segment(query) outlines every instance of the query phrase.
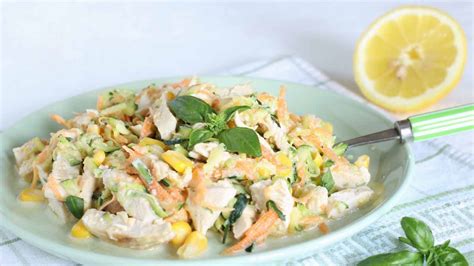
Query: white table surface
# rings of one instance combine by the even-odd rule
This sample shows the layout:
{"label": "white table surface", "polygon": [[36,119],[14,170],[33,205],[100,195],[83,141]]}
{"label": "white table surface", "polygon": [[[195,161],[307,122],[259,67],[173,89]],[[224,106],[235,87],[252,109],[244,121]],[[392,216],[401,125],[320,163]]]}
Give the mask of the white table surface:
{"label": "white table surface", "polygon": [[[1,10],[2,23],[1,34],[1,113],[0,130],[5,129],[24,116],[48,104],[88,90],[128,81],[167,76],[211,73],[253,60],[291,54],[299,55],[345,86],[357,90],[352,77],[352,56],[357,38],[373,20],[387,11],[406,2],[326,3],[236,3],[231,4],[209,3],[118,3],[89,1],[80,3],[3,3]],[[464,76],[457,89],[443,101],[447,106],[474,101],[473,88],[473,4],[466,2],[435,3],[417,1],[424,4],[441,8],[457,19],[465,30],[469,44],[469,55]]]}

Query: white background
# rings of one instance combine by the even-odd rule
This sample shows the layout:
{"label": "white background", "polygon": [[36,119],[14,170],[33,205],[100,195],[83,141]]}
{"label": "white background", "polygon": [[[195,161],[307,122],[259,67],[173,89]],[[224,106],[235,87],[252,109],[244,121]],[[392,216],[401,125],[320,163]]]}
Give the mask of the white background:
{"label": "white background", "polygon": [[[168,76],[210,73],[258,59],[277,57],[282,55],[295,54],[307,60],[336,80],[356,91],[352,76],[352,55],[358,37],[374,19],[393,8],[410,2],[364,2],[266,3],[153,3],[95,2],[89,1],[78,3],[3,3],[1,10],[1,111],[0,130],[8,127],[25,115],[51,103],[88,90],[128,81]],[[435,3],[418,1],[414,2],[441,8],[461,23],[468,39],[469,56],[464,76],[457,89],[443,101],[446,106],[473,101],[473,4],[468,2]]]}

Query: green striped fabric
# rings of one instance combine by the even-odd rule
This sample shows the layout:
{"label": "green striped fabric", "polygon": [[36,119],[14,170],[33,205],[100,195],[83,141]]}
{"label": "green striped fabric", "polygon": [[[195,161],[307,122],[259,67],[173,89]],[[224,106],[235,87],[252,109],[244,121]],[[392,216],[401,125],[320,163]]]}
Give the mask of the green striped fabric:
{"label": "green striped fabric", "polygon": [[409,118],[414,136],[414,141],[421,141],[469,130],[474,130],[474,103],[462,106],[415,116]]}

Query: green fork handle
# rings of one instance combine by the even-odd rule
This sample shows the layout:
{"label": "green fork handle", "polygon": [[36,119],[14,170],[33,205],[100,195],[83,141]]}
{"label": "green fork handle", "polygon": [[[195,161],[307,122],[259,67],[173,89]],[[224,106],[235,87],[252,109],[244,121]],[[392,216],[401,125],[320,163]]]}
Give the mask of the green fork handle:
{"label": "green fork handle", "polygon": [[470,130],[474,130],[474,104],[470,104],[419,115],[409,117],[408,119],[396,121],[393,128],[343,141],[349,147],[353,147],[393,140],[398,140],[402,143],[409,141],[421,141],[457,133]]}
{"label": "green fork handle", "polygon": [[413,137],[413,141],[421,141],[457,133],[470,130],[474,130],[474,103],[461,106],[432,112],[414,116],[407,118],[410,124]]}

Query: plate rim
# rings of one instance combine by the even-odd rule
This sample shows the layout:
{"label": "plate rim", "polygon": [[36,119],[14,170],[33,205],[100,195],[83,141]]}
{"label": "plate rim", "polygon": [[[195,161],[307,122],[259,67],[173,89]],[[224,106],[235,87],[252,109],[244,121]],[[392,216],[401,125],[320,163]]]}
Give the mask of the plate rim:
{"label": "plate rim", "polygon": [[[395,205],[406,190],[413,176],[414,164],[414,156],[410,145],[406,144],[401,147],[408,155],[406,174],[398,188],[386,201],[363,216],[343,227],[329,234],[320,236],[303,242],[256,253],[248,253],[231,256],[223,256],[216,258],[209,258],[185,260],[181,259],[144,258],[128,257],[121,257],[81,250],[51,240],[45,239],[9,221],[1,203],[0,207],[1,225],[13,234],[19,237],[26,242],[44,251],[59,257],[79,262],[86,262],[82,258],[93,256],[93,260],[97,263],[106,263],[149,264],[158,262],[176,265],[199,263],[239,263],[251,261],[256,262],[266,262],[293,259],[309,250],[315,252],[336,242],[346,239],[372,224],[389,211]],[[343,94],[334,91],[321,89],[318,85],[308,85],[284,80],[242,76],[236,75],[199,75],[199,79],[233,79],[248,83],[253,81],[275,83],[300,87],[307,89],[315,89],[344,98],[354,104],[378,116],[388,123],[393,123],[387,116],[377,110]],[[146,79],[131,81],[84,91],[78,94],[56,101],[47,104],[18,119],[7,128],[0,132],[0,142],[5,143],[5,134],[14,128],[17,124],[35,113],[40,112],[52,105],[78,97],[83,97],[88,94],[100,92],[111,88],[149,82],[161,84],[173,80],[179,80],[189,76],[172,76],[153,79]]]}

